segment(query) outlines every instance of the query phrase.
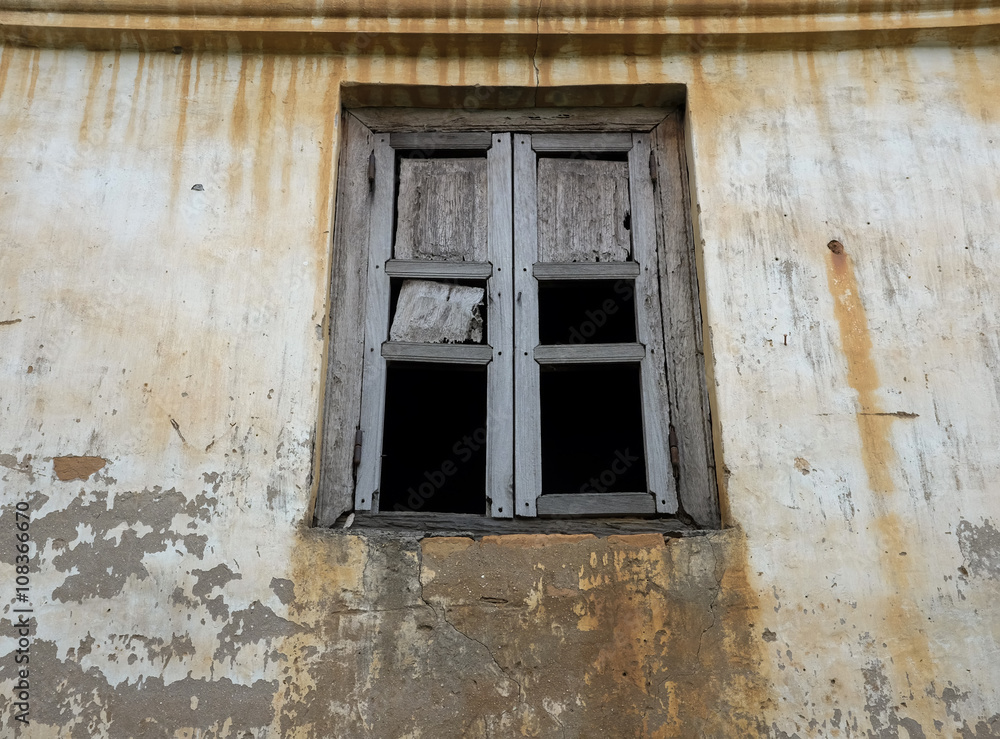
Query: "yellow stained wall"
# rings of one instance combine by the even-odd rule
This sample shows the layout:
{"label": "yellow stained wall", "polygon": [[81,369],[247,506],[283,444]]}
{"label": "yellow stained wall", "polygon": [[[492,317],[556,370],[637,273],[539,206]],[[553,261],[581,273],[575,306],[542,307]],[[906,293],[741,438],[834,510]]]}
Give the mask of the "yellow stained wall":
{"label": "yellow stained wall", "polygon": [[[998,472],[1000,468],[1000,241],[1000,55],[995,47],[703,53],[621,57],[415,55],[402,57],[43,50],[5,46],[0,64],[0,574],[15,582],[15,504],[32,509],[30,726],[17,725],[16,602],[0,612],[0,727],[25,737],[491,737],[1000,736]],[[693,194],[728,530],[701,537],[529,537],[425,540],[365,538],[308,529],[313,443],[319,411],[342,82],[513,85],[686,83]]]}

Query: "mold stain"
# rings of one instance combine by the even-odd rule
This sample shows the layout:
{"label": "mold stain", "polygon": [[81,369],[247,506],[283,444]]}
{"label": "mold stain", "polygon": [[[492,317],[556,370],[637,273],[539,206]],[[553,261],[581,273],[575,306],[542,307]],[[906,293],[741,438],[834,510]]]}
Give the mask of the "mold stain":
{"label": "mold stain", "polygon": [[121,51],[116,51],[114,55],[114,60],[112,66],[112,70],[110,86],[107,95],[105,109],[103,119],[105,131],[110,129],[113,121],[118,79],[120,70],[121,55]]}
{"label": "mold stain", "polygon": [[259,111],[256,147],[253,169],[253,190],[251,194],[254,208],[267,211],[269,204],[269,199],[272,188],[271,183],[271,165],[269,158],[274,154],[275,106],[276,97],[275,88],[276,77],[275,70],[275,56],[267,55],[262,58],[258,91],[259,98],[255,106]]}
{"label": "mold stain", "polygon": [[[886,603],[883,607],[884,619],[884,638],[888,645],[886,654],[891,655],[891,671],[895,673],[892,685],[896,691],[902,691],[906,685],[930,686],[935,678],[936,670],[926,631],[928,619],[921,611],[918,596],[920,575],[913,577],[907,566],[907,557],[902,554],[910,547],[906,522],[896,513],[887,513],[880,516],[875,523],[881,554],[881,569],[884,577]],[[935,708],[933,699],[926,695],[917,694],[908,701],[910,711],[919,719],[932,716]]]}
{"label": "mold stain", "polygon": [[2,97],[5,88],[11,62],[16,51],[11,47],[4,47],[0,55],[0,97]]}
{"label": "mold stain", "polygon": [[[247,82],[251,74],[251,57],[243,55],[241,59],[236,93],[231,113],[230,132],[230,142],[238,152],[246,146],[247,140],[248,115],[247,96]],[[241,159],[237,159],[232,166],[230,192],[230,197],[239,198],[242,190],[243,172],[243,164]]]}
{"label": "mold stain", "polygon": [[88,83],[88,89],[79,131],[79,140],[83,143],[90,143],[91,135],[91,120],[96,97],[98,92],[103,71],[104,52],[95,52],[91,60],[91,66]]}
{"label": "mold stain", "polygon": [[175,150],[172,163],[171,182],[182,190],[186,189],[179,180],[187,134],[187,115],[191,92],[192,54],[183,54],[180,59],[179,81],[177,87],[177,97],[178,115],[174,146]]}
{"label": "mold stain", "polygon": [[879,493],[890,493],[894,490],[891,469],[896,464],[896,454],[889,437],[891,423],[898,416],[888,415],[882,409],[876,394],[880,383],[872,355],[872,343],[865,309],[861,300],[852,261],[841,243],[833,240],[829,246],[831,253],[827,266],[828,286],[834,301],[834,311],[838,326],[843,352],[847,361],[847,377],[849,385],[857,392],[859,408],[856,415],[862,446],[861,453],[871,489]]}
{"label": "mold stain", "polygon": [[[843,350],[848,363],[848,383],[858,394],[859,409],[856,415],[862,446],[861,453],[871,490],[882,499],[881,510],[875,512],[874,524],[879,549],[881,577],[884,583],[884,634],[892,660],[893,680],[885,683],[882,697],[891,705],[895,702],[894,691],[901,691],[904,685],[930,685],[934,676],[934,663],[926,631],[926,619],[920,610],[917,583],[913,582],[904,553],[910,548],[907,523],[896,512],[885,510],[886,497],[895,491],[890,468],[898,461],[890,439],[891,423],[903,416],[883,411],[876,395],[879,379],[872,355],[872,344],[866,314],[860,295],[852,261],[840,241],[831,241],[828,246],[831,253],[826,269]],[[919,717],[933,715],[934,707],[930,699],[920,695],[909,698],[909,709]]]}
{"label": "mold stain", "polygon": [[[332,219],[333,213],[334,192],[333,173],[337,158],[337,141],[339,137],[335,129],[336,119],[336,112],[339,106],[339,86],[335,75],[331,75],[323,99],[323,129],[319,176],[317,182],[316,203],[327,204],[321,211],[326,219]],[[321,263],[327,263],[329,246],[329,234],[319,233],[317,240],[317,257]],[[332,222],[328,221],[330,230],[332,233]]]}
{"label": "mold stain", "polygon": [[138,52],[137,66],[134,76],[133,89],[130,104],[129,118],[126,128],[126,136],[130,138],[134,137],[134,130],[136,114],[143,107],[139,104],[142,87],[143,89],[142,81],[143,73],[146,60],[146,54],[142,51]]}
{"label": "mold stain", "polygon": [[[295,129],[297,103],[297,85],[300,61],[297,57],[290,60],[287,87],[283,102],[283,118],[284,128],[288,136],[288,143],[291,148],[295,141],[294,133]],[[291,196],[291,168],[295,153],[282,157],[281,182],[281,189],[286,202]],[[327,115],[333,115],[328,110]]]}
{"label": "mold stain", "polygon": [[26,96],[29,104],[33,101],[41,64],[41,49],[35,49],[32,53],[30,65],[30,77],[29,84]]}
{"label": "mold stain", "polygon": [[998,115],[995,102],[999,91],[996,73],[992,68],[985,72],[980,65],[981,57],[975,50],[963,49],[952,49],[953,67],[956,71],[953,77],[959,105],[972,117],[990,123],[997,121]]}

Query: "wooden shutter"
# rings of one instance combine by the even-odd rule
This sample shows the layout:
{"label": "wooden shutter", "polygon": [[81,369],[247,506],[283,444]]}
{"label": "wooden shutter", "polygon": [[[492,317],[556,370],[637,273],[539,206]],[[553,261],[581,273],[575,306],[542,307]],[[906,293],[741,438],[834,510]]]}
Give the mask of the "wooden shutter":
{"label": "wooden shutter", "polygon": [[[510,134],[471,133],[427,133],[379,134],[374,137],[374,178],[371,225],[368,232],[368,268],[361,426],[363,442],[355,492],[356,510],[375,509],[380,484],[387,360],[478,365],[487,365],[487,394],[486,493],[493,517],[513,516],[513,434],[511,413],[513,384],[511,258],[511,157]],[[390,278],[409,277],[433,280],[486,279],[489,344],[440,344],[389,340]],[[396,181],[396,149],[431,151],[439,149],[486,151],[486,156],[402,159]]]}
{"label": "wooden shutter", "polygon": [[335,222],[332,244],[329,333],[329,350],[325,387],[319,492],[314,514],[318,526],[331,526],[342,513],[352,508],[354,485],[354,456],[361,402],[362,366],[368,263],[367,246],[371,208],[371,197],[368,178],[369,163],[374,150],[373,133],[351,113],[344,115],[344,141],[338,180]]}
{"label": "wooden shutter", "polygon": [[395,199],[395,157],[387,134],[376,134],[374,148],[371,215],[367,247],[368,262],[365,319],[365,338],[363,352],[363,380],[360,428],[362,444],[355,491],[354,509],[364,511],[373,510],[373,500],[378,492],[381,470],[381,459],[385,402],[386,360],[382,354],[382,345],[388,338],[390,283],[385,267],[392,256],[393,214]]}
{"label": "wooden shutter", "polygon": [[681,114],[673,113],[650,132],[654,152],[653,167],[658,174],[654,193],[656,200],[656,231],[659,248],[659,279],[662,292],[665,344],[669,349],[666,359],[670,413],[674,421],[680,499],[683,510],[704,528],[715,528],[721,525],[704,363],[701,306],[689,207],[688,180]]}
{"label": "wooden shutter", "polygon": [[[650,143],[648,134],[515,134],[515,166],[516,382],[515,457],[517,461],[516,502],[518,515],[558,514],[676,513],[678,506],[669,453],[669,408],[661,322],[653,190],[650,168]],[[542,494],[540,364],[589,364],[634,362],[640,365],[642,418],[648,490],[631,493]],[[539,279],[621,279],[635,279],[637,341],[633,344],[539,345]],[[588,153],[627,152],[627,159],[587,158]],[[539,158],[546,152],[580,152],[579,158]]]}

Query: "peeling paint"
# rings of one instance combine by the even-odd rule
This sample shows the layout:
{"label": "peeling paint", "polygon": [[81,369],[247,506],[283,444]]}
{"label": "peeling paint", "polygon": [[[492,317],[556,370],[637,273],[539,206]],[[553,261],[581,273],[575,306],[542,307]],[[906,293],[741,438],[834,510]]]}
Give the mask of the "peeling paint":
{"label": "peeling paint", "polygon": [[[110,503],[106,492],[97,492],[90,501],[77,497],[63,509],[38,516],[31,524],[32,540],[52,572],[65,574],[61,582],[51,590],[52,599],[64,602],[82,602],[88,599],[107,599],[121,593],[129,578],[146,579],[150,574],[143,560],[150,554],[166,551],[168,546],[191,542],[193,554],[203,550],[207,535],[182,534],[171,529],[172,520],[178,513],[207,522],[210,508],[204,496],[190,502],[177,491],[156,490],[140,493],[118,493]],[[0,540],[0,561],[14,562],[14,540]],[[94,538],[81,542],[81,525],[89,526]],[[4,507],[3,520],[13,518],[13,504]]]}
{"label": "peeling paint", "polygon": [[21,460],[18,460],[16,456],[12,454],[0,454],[0,466],[12,471],[19,473],[25,476],[26,481],[30,484],[35,483],[35,477],[32,465],[32,455],[28,454],[22,456]]}
{"label": "peeling paint", "polygon": [[294,583],[290,580],[283,578],[272,578],[269,586],[278,598],[282,605],[287,605],[294,601],[295,595]]}
{"label": "peeling paint", "polygon": [[270,641],[277,640],[294,635],[300,629],[296,624],[275,614],[271,609],[255,601],[246,609],[234,612],[228,622],[219,633],[218,640],[220,645],[213,655],[214,660],[221,662],[227,659],[235,660],[240,652],[240,648],[244,645],[265,640]]}
{"label": "peeling paint", "polygon": [[[32,674],[38,686],[52,686],[46,699],[32,702],[31,720],[36,727],[61,726],[74,733],[90,733],[90,727],[103,726],[110,737],[151,737],[166,739],[174,738],[177,726],[184,726],[221,736],[231,732],[254,732],[269,724],[272,718],[271,698],[278,685],[274,682],[258,680],[248,685],[237,684],[228,678],[211,680],[186,678],[166,684],[158,676],[149,676],[133,683],[110,684],[97,667],[84,671],[76,661],[59,660],[56,644],[41,639],[32,645]],[[0,665],[0,681],[13,681],[16,666],[12,660],[4,660]],[[191,708],[191,696],[198,696],[197,711]],[[80,696],[89,696],[88,702],[81,704]]]}
{"label": "peeling paint", "polygon": [[99,457],[89,456],[64,456],[53,458],[54,471],[58,479],[65,481],[78,480],[85,480],[101,469],[107,464],[107,460]]}
{"label": "peeling paint", "polygon": [[1000,533],[989,520],[983,522],[982,526],[976,526],[965,520],[961,520],[958,525],[956,533],[961,551],[967,565],[969,573],[974,576],[996,579],[1000,579]]}

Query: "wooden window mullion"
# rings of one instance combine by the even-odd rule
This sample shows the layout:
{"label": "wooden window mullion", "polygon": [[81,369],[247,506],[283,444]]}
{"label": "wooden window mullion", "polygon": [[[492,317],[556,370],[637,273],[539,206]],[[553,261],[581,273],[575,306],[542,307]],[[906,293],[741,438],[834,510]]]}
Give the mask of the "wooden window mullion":
{"label": "wooden window mullion", "polygon": [[540,373],[533,352],[539,342],[538,319],[538,283],[532,272],[532,266],[538,259],[536,159],[530,134],[514,134],[514,308],[516,312],[515,335],[515,469],[516,513],[520,516],[536,516],[541,486]]}
{"label": "wooden window mullion", "polygon": [[487,317],[489,342],[493,350],[492,360],[487,369],[487,425],[486,490],[492,517],[511,518],[514,513],[514,428],[513,405],[514,381],[514,341],[512,187],[512,154],[510,133],[493,134],[491,147],[487,154],[488,182],[488,253],[493,269],[487,284]]}

